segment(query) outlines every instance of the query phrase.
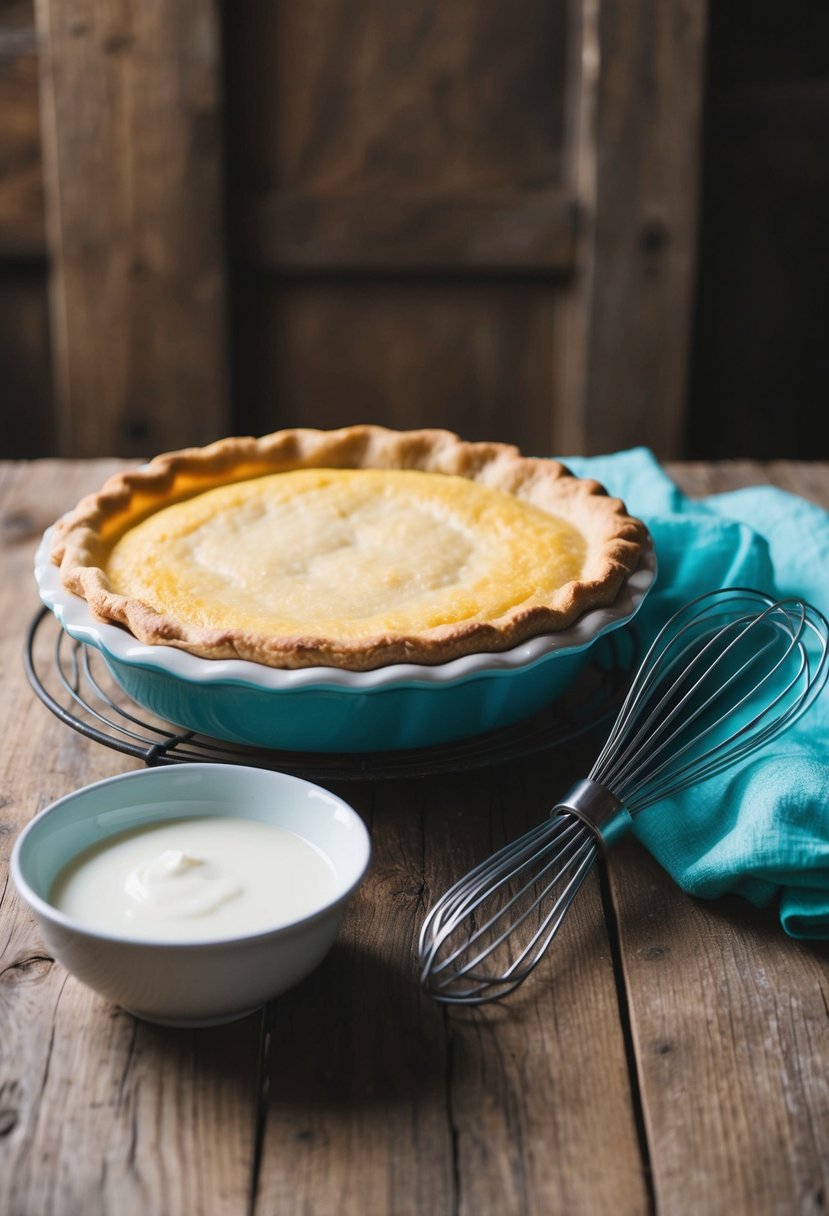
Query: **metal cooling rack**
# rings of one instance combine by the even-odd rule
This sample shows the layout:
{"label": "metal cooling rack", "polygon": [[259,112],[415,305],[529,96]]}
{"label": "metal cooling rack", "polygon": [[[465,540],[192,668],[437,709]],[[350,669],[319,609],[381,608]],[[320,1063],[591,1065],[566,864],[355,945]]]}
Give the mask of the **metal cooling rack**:
{"label": "metal cooling rack", "polygon": [[68,637],[49,610],[43,607],[33,618],[26,635],[24,661],[29,683],[40,700],[60,721],[94,742],[139,759],[149,766],[199,761],[252,765],[286,772],[315,781],[339,781],[419,778],[483,768],[549,750],[589,732],[616,712],[627,689],[637,657],[638,641],[632,627],[610,633],[592,648],[590,662],[574,686],[556,705],[525,722],[460,741],[418,749],[367,753],[316,753],[245,747],[177,728],[137,706],[115,683],[98,651]]}

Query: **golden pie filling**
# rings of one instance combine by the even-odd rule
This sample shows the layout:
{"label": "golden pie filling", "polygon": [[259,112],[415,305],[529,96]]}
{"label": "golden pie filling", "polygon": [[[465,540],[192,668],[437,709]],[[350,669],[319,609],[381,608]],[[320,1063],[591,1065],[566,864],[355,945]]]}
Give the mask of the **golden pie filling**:
{"label": "golden pie filling", "polygon": [[268,636],[329,638],[335,645],[392,635],[404,638],[448,625],[497,621],[519,605],[527,609],[546,604],[557,589],[579,578],[585,561],[586,537],[571,524],[513,495],[463,477],[412,470],[303,468],[220,486],[155,512],[116,540],[103,568],[114,593],[141,602],[163,616],[205,629]]}
{"label": "golden pie filling", "polygon": [[524,456],[510,444],[465,441],[437,427],[403,432],[364,423],[331,431],[295,427],[259,437],[229,437],[207,446],[161,454],[139,468],[117,472],[56,523],[50,551],[66,589],[86,600],[96,619],[117,625],[145,644],[178,647],[206,659],[243,659],[277,668],[327,666],[359,671],[400,663],[443,663],[463,655],[507,649],[542,633],[565,629],[587,610],[610,605],[640,560],[647,529],[596,481],[575,477],[558,461]]}

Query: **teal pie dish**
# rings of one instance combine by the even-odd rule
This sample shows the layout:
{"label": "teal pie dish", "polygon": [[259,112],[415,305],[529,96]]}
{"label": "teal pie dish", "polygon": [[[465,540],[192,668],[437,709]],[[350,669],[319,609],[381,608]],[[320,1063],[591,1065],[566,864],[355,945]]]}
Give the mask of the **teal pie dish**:
{"label": "teal pie dish", "polygon": [[142,644],[123,628],[96,620],[84,600],[63,589],[58,568],[49,561],[49,531],[42,540],[35,559],[35,576],[41,599],[70,637],[99,651],[115,682],[136,704],[179,727],[228,742],[264,748],[308,752],[355,753],[420,748],[459,740],[518,723],[548,707],[567,691],[587,663],[590,650],[600,638],[631,623],[656,577],[656,558],[652,544],[646,544],[638,569],[627,579],[611,607],[588,611],[566,630],[539,636],[503,652],[471,654],[439,665],[395,664],[362,673],[322,667],[287,670],[271,668],[247,661],[205,659],[173,647]]}

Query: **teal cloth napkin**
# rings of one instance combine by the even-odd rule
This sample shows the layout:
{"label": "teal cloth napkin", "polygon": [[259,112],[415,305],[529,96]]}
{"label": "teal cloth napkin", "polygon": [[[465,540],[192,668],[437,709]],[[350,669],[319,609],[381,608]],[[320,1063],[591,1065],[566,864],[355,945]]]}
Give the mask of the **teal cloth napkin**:
{"label": "teal cloth napkin", "polygon": [[[704,899],[735,892],[760,907],[777,901],[782,927],[794,938],[829,939],[829,687],[795,726],[738,766],[643,811],[635,819],[634,832],[682,888]],[[654,539],[659,566],[657,579],[636,621],[646,644],[674,611],[700,593],[726,586],[749,587],[775,595],[799,595],[829,616],[829,512],[784,491],[763,485],[691,501],[667,476],[649,450],[635,449],[600,457],[562,459],[575,474],[597,478],[611,493],[624,499],[630,512],[646,522]]]}

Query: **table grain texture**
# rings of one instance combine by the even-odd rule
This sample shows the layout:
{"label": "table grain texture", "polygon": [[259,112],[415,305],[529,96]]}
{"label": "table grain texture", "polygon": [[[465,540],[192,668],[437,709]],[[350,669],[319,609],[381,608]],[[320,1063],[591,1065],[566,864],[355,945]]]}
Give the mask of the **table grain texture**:
{"label": "table grain texture", "polygon": [[[419,993],[414,948],[424,910],[453,878],[500,843],[538,821],[589,759],[583,742],[470,775],[332,786],[358,808],[372,832],[374,855],[368,879],[350,909],[337,945],[315,975],[265,1010],[225,1027],[182,1031],[140,1023],[78,984],[50,958],[8,878],[8,858],[17,833],[36,811],[75,788],[138,765],[61,725],[31,693],[21,664],[24,632],[38,605],[30,568],[35,544],[48,524],[120,463],[42,461],[0,464],[2,762],[0,766],[0,1215],[5,1216],[473,1216],[661,1213],[670,1216],[819,1216],[829,1210],[829,948],[787,939],[772,910],[758,911],[736,898],[704,903],[685,896],[637,843],[628,839],[611,856],[606,884],[588,881],[552,954],[529,982],[505,1003],[476,1010],[447,1010]],[[668,471],[693,496],[769,481],[829,507],[829,463],[734,462],[670,464]]]}

